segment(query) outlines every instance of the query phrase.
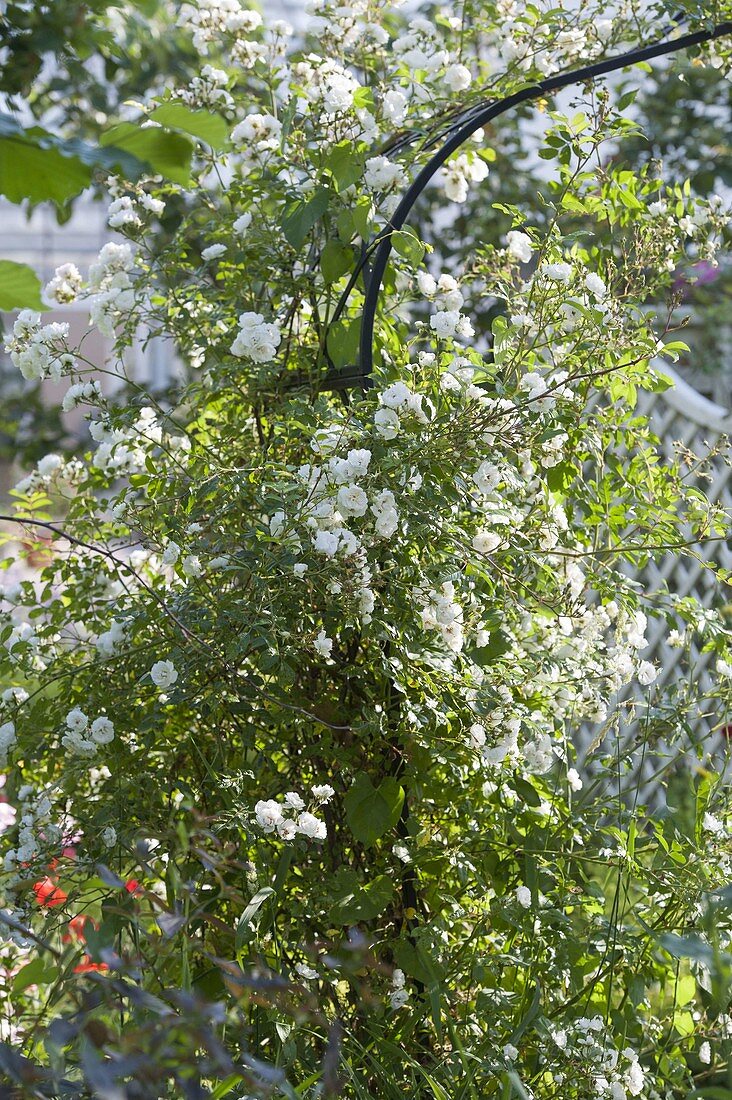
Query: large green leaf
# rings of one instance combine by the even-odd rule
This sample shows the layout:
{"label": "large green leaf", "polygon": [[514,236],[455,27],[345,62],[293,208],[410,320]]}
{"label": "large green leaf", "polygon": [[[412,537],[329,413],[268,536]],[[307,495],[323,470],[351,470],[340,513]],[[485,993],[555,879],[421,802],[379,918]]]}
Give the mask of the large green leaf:
{"label": "large green leaf", "polygon": [[350,141],[344,141],[333,147],[324,160],[324,166],[331,172],[338,191],[342,191],[360,180],[364,167],[364,157],[361,147],[355,147]]}
{"label": "large green leaf", "polygon": [[192,142],[182,134],[171,132],[160,127],[143,128],[139,123],[119,123],[101,136],[100,143],[103,147],[113,147],[130,154],[148,165],[154,171],[173,181],[185,186],[190,182],[190,166],[193,149]]}
{"label": "large green leaf", "polygon": [[322,251],[320,262],[321,269],[325,282],[330,284],[336,281],[352,269],[353,265],[353,253],[351,249],[346,247],[335,240],[329,240]]}
{"label": "large green leaf", "polygon": [[392,244],[396,252],[405,258],[415,267],[419,266],[425,254],[425,246],[413,232],[409,230],[403,230],[399,231],[394,231],[391,236]]}
{"label": "large green leaf", "polygon": [[325,188],[320,188],[307,200],[297,199],[288,204],[282,223],[282,230],[289,243],[297,250],[301,248],[308,234],[327,209],[331,198],[331,192]]}
{"label": "large green leaf", "polygon": [[358,355],[361,323],[360,318],[356,317],[349,320],[341,320],[330,325],[327,334],[327,345],[328,355],[337,369],[356,363]]}
{"label": "large green leaf", "polygon": [[330,917],[334,924],[351,924],[372,919],[382,913],[392,899],[394,888],[392,880],[387,875],[380,875],[362,886],[356,873],[349,872],[347,876],[341,876],[347,890],[330,910]]}
{"label": "large green leaf", "polygon": [[146,166],[136,157],[118,148],[103,148],[78,139],[68,139],[57,136],[38,126],[24,128],[14,116],[0,112],[0,192],[13,202],[28,200],[31,204],[49,201],[61,208],[90,184],[94,168],[118,169],[129,179],[139,178]]}
{"label": "large green leaf", "polygon": [[376,789],[367,774],[359,773],[344,799],[347,822],[354,837],[366,846],[370,846],[389,829],[394,827],[399,819],[404,801],[404,790],[394,777],[386,777]]}
{"label": "large green leaf", "polygon": [[50,200],[60,206],[82,192],[91,183],[92,169],[77,156],[65,154],[52,144],[42,144],[35,140],[32,132],[29,139],[23,136],[0,136],[0,193],[12,202],[17,203],[27,200],[34,204]]}
{"label": "large green leaf", "polygon": [[56,967],[47,965],[43,957],[37,956],[15,974],[12,985],[13,991],[17,996],[30,985],[41,985],[48,984],[58,978],[58,971]]}
{"label": "large green leaf", "polygon": [[220,115],[203,111],[194,111],[181,104],[166,102],[155,109],[149,117],[170,129],[180,130],[204,141],[214,149],[220,149],[226,144],[229,135],[227,123]]}
{"label": "large green leaf", "polygon": [[31,267],[27,265],[8,260],[0,260],[0,310],[5,311],[16,309],[27,308],[39,310],[46,308],[41,299],[41,285],[38,277]]}
{"label": "large green leaf", "polygon": [[394,942],[394,958],[397,965],[408,975],[423,983],[426,987],[438,985],[444,980],[444,969],[438,961],[430,955],[426,948],[421,944],[413,944],[409,939],[400,939]]}

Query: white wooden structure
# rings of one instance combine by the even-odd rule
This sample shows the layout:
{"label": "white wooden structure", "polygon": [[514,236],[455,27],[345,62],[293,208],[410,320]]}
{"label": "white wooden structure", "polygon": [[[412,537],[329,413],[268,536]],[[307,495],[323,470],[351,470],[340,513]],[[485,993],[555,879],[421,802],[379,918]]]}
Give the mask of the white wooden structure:
{"label": "white wooden structure", "polygon": [[[583,769],[589,776],[602,777],[601,759],[611,754],[628,767],[622,783],[624,790],[638,793],[643,801],[657,806],[664,801],[664,780],[657,780],[667,756],[664,738],[648,747],[644,743],[645,703],[683,679],[690,684],[691,704],[687,714],[686,744],[701,743],[720,762],[728,743],[723,729],[732,719],[732,715],[722,714],[708,698],[719,682],[712,653],[703,653],[693,638],[690,642],[690,662],[684,649],[668,645],[668,628],[662,619],[649,620],[648,646],[640,656],[658,666],[660,672],[651,690],[628,690],[617,699],[617,710],[603,727],[586,725],[578,733],[576,744]],[[709,475],[695,479],[705,496],[723,507],[732,516],[732,466],[727,439],[732,437],[732,412],[705,395],[663,362],[658,368],[674,382],[672,387],[661,393],[640,392],[636,413],[649,417],[650,426],[660,442],[661,455],[670,462],[676,460],[679,444],[701,458],[710,455]],[[732,600],[732,592],[722,587],[705,561],[732,571],[732,540],[714,539],[696,546],[691,555],[672,550],[652,558],[636,578],[646,595],[667,592],[681,597],[692,596],[706,609],[719,609]],[[693,379],[707,389],[726,396],[730,391],[731,357],[725,353],[726,369],[705,375],[697,372]],[[717,338],[727,354],[732,347],[728,332],[720,331]],[[638,699],[638,708],[627,705]],[[673,754],[678,760],[678,747]]]}

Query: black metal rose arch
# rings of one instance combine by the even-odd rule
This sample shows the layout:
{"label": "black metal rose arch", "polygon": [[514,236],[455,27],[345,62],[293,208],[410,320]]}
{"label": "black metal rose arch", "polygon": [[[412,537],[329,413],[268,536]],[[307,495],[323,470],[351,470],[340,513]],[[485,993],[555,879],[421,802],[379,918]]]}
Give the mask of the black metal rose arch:
{"label": "black metal rose arch", "polygon": [[[732,34],[732,20],[711,27],[669,39],[612,57],[578,69],[560,72],[500,100],[487,100],[454,115],[449,125],[427,143],[427,147],[439,145],[404,194],[386,226],[362,251],[362,256],[346,287],[335,311],[331,325],[340,318],[358,278],[363,273],[366,290],[362,315],[358,364],[355,369],[328,373],[322,386],[323,390],[345,390],[357,387],[368,388],[372,383],[375,318],[384,275],[392,249],[392,233],[402,229],[418,198],[445,162],[481,127],[523,103],[536,100],[570,86],[588,83],[606,74],[666,55],[682,51]],[[408,135],[390,148],[392,153],[418,135]],[[369,270],[368,262],[372,257],[373,263]]]}

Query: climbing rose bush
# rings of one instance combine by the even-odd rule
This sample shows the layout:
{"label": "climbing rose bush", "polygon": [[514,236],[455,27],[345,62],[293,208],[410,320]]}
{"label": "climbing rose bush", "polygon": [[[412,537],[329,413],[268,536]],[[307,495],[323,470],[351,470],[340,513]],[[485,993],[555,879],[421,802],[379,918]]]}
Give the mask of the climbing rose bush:
{"label": "climbing rose bush", "polygon": [[[191,162],[136,181],[108,180],[110,238],[87,273],[64,263],[45,289],[49,305],[82,304],[113,349],[105,362],[91,361],[63,322],[22,310],[7,337],[8,354],[24,378],[64,384],[63,410],[82,409],[90,424],[85,453],[49,454],[23,476],[4,521],[18,553],[36,563],[4,588],[0,623],[3,895],[3,1074],[26,1095],[548,1098],[721,1096],[730,1049],[730,839],[722,725],[732,668],[728,620],[670,591],[645,592],[635,578],[645,561],[670,549],[692,554],[725,534],[724,512],[702,492],[706,455],[663,461],[648,423],[634,411],[639,390],[665,389],[664,364],[685,347],[666,323],[678,264],[717,261],[727,222],[726,200],[664,183],[662,170],[622,164],[622,139],[636,132],[630,93],[591,84],[544,106],[539,147],[548,167],[540,214],[504,202],[501,239],[466,238],[461,263],[441,264],[439,221],[501,167],[500,128],[475,133],[432,180],[429,224],[390,230],[392,212],[459,108],[507,95],[549,75],[658,38],[675,8],[474,4],[414,17],[381,0],[314,5],[307,42],[232,0],[181,4],[178,18],[201,57],[201,75],[139,106],[139,135],[159,134],[160,148],[188,150]],[[171,389],[151,392],[128,377],[125,356],[140,334],[170,341],[179,364]],[[377,314],[373,374],[358,378],[358,341],[375,240],[390,234],[393,247]],[[659,689],[647,639],[662,634],[689,655],[683,676]],[[719,690],[700,701],[693,666],[702,650],[716,663]],[[635,779],[634,751],[656,760],[651,812]],[[696,61],[729,75],[728,39],[696,49]],[[592,752],[580,768],[574,745],[589,726]]]}

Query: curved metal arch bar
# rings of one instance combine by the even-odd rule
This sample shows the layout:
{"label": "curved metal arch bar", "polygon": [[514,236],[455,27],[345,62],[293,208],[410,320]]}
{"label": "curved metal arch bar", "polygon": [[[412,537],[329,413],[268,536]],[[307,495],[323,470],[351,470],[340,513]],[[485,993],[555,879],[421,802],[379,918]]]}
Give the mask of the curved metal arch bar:
{"label": "curved metal arch bar", "polygon": [[[690,33],[675,39],[639,49],[575,70],[557,74],[501,100],[475,105],[458,117],[449,128],[443,144],[423,167],[402,198],[388,224],[368,246],[367,255],[376,249],[372,268],[369,274],[362,316],[358,371],[351,374],[344,372],[326,379],[326,388],[343,390],[356,386],[368,387],[372,385],[374,325],[379,296],[388,260],[392,249],[391,234],[403,227],[415,203],[433,177],[452,154],[478,129],[519,104],[553,93],[565,87],[590,81],[608,73],[661,56],[687,49],[699,44],[732,34],[732,20],[706,30]],[[348,285],[342,304],[355,283],[358,274],[364,265],[362,260]]]}

